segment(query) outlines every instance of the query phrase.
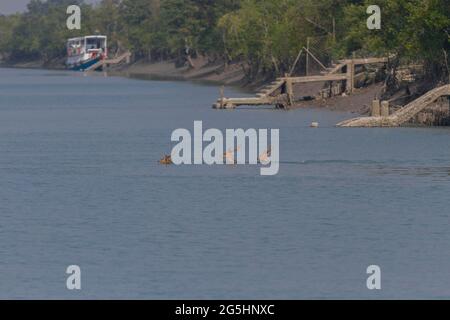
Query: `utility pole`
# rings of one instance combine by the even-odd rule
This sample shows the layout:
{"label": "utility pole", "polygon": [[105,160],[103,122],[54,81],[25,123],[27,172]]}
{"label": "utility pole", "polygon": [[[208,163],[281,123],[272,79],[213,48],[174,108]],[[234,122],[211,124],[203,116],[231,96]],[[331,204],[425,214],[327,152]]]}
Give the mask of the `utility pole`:
{"label": "utility pole", "polygon": [[333,39],[334,44],[336,41],[336,22],[334,16],[332,20],[333,29],[332,33]]}
{"label": "utility pole", "polygon": [[307,45],[306,62],[306,76],[309,76],[309,60],[310,44],[310,37],[307,37]]}
{"label": "utility pole", "polygon": [[445,62],[444,60],[447,69],[448,77],[448,84],[450,84],[450,69],[448,63],[448,57],[447,53],[445,49],[443,49],[444,56]]}

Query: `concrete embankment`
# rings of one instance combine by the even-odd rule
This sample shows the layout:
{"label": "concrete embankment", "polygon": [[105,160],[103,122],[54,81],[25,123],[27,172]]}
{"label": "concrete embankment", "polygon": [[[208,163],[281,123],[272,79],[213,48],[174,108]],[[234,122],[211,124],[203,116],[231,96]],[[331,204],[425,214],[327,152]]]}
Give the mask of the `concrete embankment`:
{"label": "concrete embankment", "polygon": [[342,127],[396,127],[406,125],[446,125],[450,120],[450,85],[443,85],[432,90],[390,115],[386,107],[381,107],[379,102],[374,102],[372,109],[372,116],[368,117],[361,117],[348,120],[342,122],[336,125]]}

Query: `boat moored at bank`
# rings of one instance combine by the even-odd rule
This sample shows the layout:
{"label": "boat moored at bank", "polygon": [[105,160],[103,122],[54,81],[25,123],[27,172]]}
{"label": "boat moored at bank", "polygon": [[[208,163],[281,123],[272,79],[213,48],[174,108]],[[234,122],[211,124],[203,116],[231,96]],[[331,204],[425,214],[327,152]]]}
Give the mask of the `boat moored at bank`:
{"label": "boat moored at bank", "polygon": [[67,56],[66,65],[68,69],[78,71],[83,71],[88,69],[92,66],[98,63],[99,61],[107,59],[108,52],[107,47],[107,37],[100,35],[92,35],[81,37],[68,39],[67,44]]}

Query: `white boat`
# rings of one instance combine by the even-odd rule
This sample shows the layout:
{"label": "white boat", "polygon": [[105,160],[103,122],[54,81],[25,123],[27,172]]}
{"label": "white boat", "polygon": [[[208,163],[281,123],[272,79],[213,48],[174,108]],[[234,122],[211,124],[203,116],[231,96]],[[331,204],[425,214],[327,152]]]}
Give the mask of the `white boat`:
{"label": "white boat", "polygon": [[106,59],[108,54],[107,47],[107,37],[100,35],[92,35],[90,36],[80,37],[76,38],[72,38],[67,41],[67,56],[66,65],[68,69],[79,71],[83,71],[87,69],[101,60]]}

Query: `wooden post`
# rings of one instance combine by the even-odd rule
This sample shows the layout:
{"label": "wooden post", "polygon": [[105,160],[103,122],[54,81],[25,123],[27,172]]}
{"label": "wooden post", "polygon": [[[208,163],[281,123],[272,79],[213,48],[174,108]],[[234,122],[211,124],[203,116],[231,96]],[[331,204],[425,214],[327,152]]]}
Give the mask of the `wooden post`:
{"label": "wooden post", "polygon": [[309,54],[324,70],[327,70],[327,68],[321,63],[319,59],[314,56],[314,54],[313,54],[308,50],[310,49],[306,49],[308,55]]}
{"label": "wooden post", "polygon": [[352,74],[351,87],[351,91],[353,94],[355,87],[355,77],[356,73],[355,62],[355,52],[353,52],[352,57],[352,71],[351,76]]}
{"label": "wooden post", "polygon": [[351,92],[351,71],[352,73],[351,63],[347,62],[349,61],[347,59],[346,68],[346,90],[347,94],[350,94]]}
{"label": "wooden post", "polygon": [[288,75],[289,76],[291,76],[295,70],[295,68],[302,54],[303,50],[303,48],[302,48],[296,58],[292,66]]}
{"label": "wooden post", "polygon": [[353,59],[347,61],[347,71],[346,90],[348,94],[350,94],[354,92],[354,76],[355,68]]}
{"label": "wooden post", "polygon": [[336,41],[336,22],[334,16],[332,20],[333,28],[333,33],[332,31],[333,39],[334,44]]}
{"label": "wooden post", "polygon": [[293,91],[293,87],[292,80],[289,78],[287,78],[286,81],[286,91],[288,98],[288,106],[292,106],[293,104],[294,96]]}
{"label": "wooden post", "polygon": [[306,76],[309,76],[309,60],[310,44],[310,37],[307,37],[307,46],[306,50],[307,48],[306,61]]}
{"label": "wooden post", "polygon": [[221,86],[220,89],[220,107],[223,108],[224,106],[224,86]]}

